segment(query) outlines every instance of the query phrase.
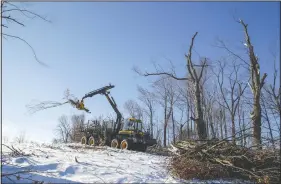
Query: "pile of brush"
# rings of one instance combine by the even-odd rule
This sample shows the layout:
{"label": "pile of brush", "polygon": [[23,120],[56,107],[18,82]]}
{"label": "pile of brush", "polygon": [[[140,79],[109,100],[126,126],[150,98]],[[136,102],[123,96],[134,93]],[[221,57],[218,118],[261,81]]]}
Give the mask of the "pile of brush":
{"label": "pile of brush", "polygon": [[152,154],[155,155],[167,156],[171,156],[173,154],[169,151],[170,150],[157,144],[152,146],[147,147],[146,153]]}
{"label": "pile of brush", "polygon": [[170,163],[175,175],[183,179],[190,179],[194,178],[203,179],[215,179],[219,178],[224,179],[228,179],[233,178],[237,179],[250,180],[260,183],[280,183],[280,150],[256,150],[232,144],[231,142],[225,141],[205,141],[204,143],[190,140],[191,141],[182,141],[175,144],[171,150],[175,155]]}

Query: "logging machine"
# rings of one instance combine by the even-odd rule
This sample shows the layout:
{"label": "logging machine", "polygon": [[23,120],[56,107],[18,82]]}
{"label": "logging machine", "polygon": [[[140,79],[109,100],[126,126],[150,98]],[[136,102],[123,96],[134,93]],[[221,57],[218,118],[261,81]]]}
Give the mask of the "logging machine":
{"label": "logging machine", "polygon": [[133,118],[129,118],[123,119],[122,115],[118,109],[116,103],[114,99],[110,94],[110,90],[116,86],[110,84],[110,85],[101,88],[88,93],[82,98],[81,102],[84,102],[84,99],[92,97],[98,94],[104,95],[117,115],[112,127],[106,127],[101,131],[97,131],[97,128],[93,128],[90,130],[85,130],[85,132],[89,132],[84,136],[83,135],[81,142],[82,144],[95,145],[99,142],[103,136],[103,142],[107,145],[115,148],[128,149],[134,150],[145,151],[148,146],[156,145],[157,141],[151,137],[150,133],[144,130],[142,121],[138,119]]}

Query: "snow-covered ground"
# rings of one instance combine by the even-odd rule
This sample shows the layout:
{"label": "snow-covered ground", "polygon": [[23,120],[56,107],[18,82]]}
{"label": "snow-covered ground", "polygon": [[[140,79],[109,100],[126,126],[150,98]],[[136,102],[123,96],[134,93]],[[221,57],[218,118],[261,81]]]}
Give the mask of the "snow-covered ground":
{"label": "snow-covered ground", "polygon": [[[34,182],[34,180],[40,181],[44,181],[44,183],[183,183],[183,181],[173,178],[167,168],[169,158],[164,156],[153,155],[146,153],[131,151],[114,149],[107,147],[83,147],[79,144],[54,144],[21,143],[23,144],[13,144],[14,147],[21,150],[26,154],[31,154],[31,156],[25,156],[9,157],[5,156],[10,150],[3,146],[2,147],[2,161],[9,164],[3,164],[2,170],[2,174],[21,172],[25,170],[32,170],[33,172],[15,174],[15,176],[11,175],[7,177],[2,177],[2,183],[14,183],[12,182],[21,183]],[[218,181],[210,181],[207,183],[221,183]],[[199,183],[194,181],[189,183]],[[6,145],[11,146],[11,143]],[[20,178],[15,177],[20,175]]]}
{"label": "snow-covered ground", "polygon": [[[19,157],[9,158],[10,165],[4,165],[2,173],[8,173],[17,172],[24,169],[25,170],[30,169],[36,171],[32,176],[33,180],[56,183],[67,182],[96,183],[130,183],[134,182],[139,183],[143,183],[154,182],[158,183],[169,182],[167,183],[178,182],[170,176],[165,168],[167,164],[168,158],[163,156],[157,156],[138,152],[113,149],[108,147],[84,148],[80,145],[72,144],[65,145],[61,144],[55,145],[40,145],[35,143],[15,144],[14,148],[18,148],[27,154],[32,154],[32,156],[26,157]],[[29,177],[31,174],[19,174],[23,177]],[[7,178],[3,178],[3,182],[12,182]],[[3,147],[3,152],[5,153],[9,150]],[[26,180],[22,180],[22,183],[26,182]],[[18,182],[21,180],[13,179]],[[79,146],[79,148],[74,147]]]}

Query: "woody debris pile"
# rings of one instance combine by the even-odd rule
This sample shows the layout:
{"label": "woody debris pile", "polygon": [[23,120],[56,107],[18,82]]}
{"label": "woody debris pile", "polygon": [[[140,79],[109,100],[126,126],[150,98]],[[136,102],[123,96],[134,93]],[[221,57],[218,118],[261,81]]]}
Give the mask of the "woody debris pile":
{"label": "woody debris pile", "polygon": [[171,167],[175,175],[183,179],[191,179],[196,178],[205,180],[206,179],[214,179],[216,178],[229,179],[233,178],[251,181],[258,183],[280,183],[280,149],[272,149],[256,150],[238,145],[235,145],[227,141],[210,141],[201,143],[191,140],[189,141],[182,141],[175,144],[171,150],[174,154],[173,158],[171,161]]}

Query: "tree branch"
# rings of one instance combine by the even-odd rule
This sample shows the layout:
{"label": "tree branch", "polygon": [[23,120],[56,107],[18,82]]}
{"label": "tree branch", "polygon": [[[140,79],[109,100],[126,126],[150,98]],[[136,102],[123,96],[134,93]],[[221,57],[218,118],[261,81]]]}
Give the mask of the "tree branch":
{"label": "tree branch", "polygon": [[[198,33],[197,31],[193,36],[191,42],[188,53],[188,55],[185,55],[185,56],[187,60],[187,67],[193,81],[197,79],[197,76],[193,76],[195,75],[192,73],[192,68],[194,73],[194,69],[193,64],[191,58],[192,60],[192,49],[194,44],[194,40]],[[195,74],[196,75],[196,71]]]}
{"label": "tree branch", "polygon": [[200,81],[203,75],[204,67],[208,66],[206,64],[206,57],[203,62],[202,66],[199,76],[198,80],[199,79]]}
{"label": "tree branch", "polygon": [[11,35],[4,33],[2,33],[2,35],[13,38],[17,39],[23,42],[27,45],[29,45],[27,46],[31,49],[34,56],[37,62],[46,67],[47,67],[49,66],[39,60],[34,49],[33,48],[27,41],[17,36]]}
{"label": "tree branch", "polygon": [[188,78],[181,78],[177,77],[172,74],[164,72],[154,73],[149,73],[145,72],[147,73],[143,74],[143,76],[147,76],[160,75],[166,75],[174,79],[179,80],[191,80]]}
{"label": "tree branch", "polygon": [[8,20],[6,21],[10,20],[24,27],[25,25],[22,23],[13,18],[9,15],[10,16],[3,16],[2,14],[2,18]]}
{"label": "tree branch", "polygon": [[[6,13],[11,12],[20,12],[20,13],[28,18],[32,19],[37,17],[47,22],[51,23],[51,21],[50,21],[36,13],[33,12],[25,9],[22,9],[16,5],[4,0],[5,1],[1,1],[1,11],[2,19],[7,21],[8,23],[11,22],[22,26],[26,26],[15,18],[14,18],[10,15],[6,15]],[[33,48],[27,41],[18,36],[16,36],[8,34],[2,32],[1,35],[3,37],[8,37],[20,40],[26,44],[31,49],[35,59],[37,62],[46,67],[47,67],[47,65],[39,60],[34,49]],[[4,24],[1,24],[1,27],[8,28],[8,26]],[[4,5],[9,5],[7,6]],[[34,15],[32,16],[29,15]]]}
{"label": "tree branch", "polygon": [[264,73],[264,74],[261,80],[260,87],[261,88],[264,86],[265,82],[265,78],[267,77],[267,73]]}
{"label": "tree branch", "polygon": [[[31,18],[32,19],[37,17],[40,18],[40,19],[45,21],[51,23],[51,21],[38,14],[31,11],[25,9],[21,9],[21,8],[13,4],[6,1],[2,1],[2,4],[7,4],[15,8],[8,9],[4,9],[2,6],[2,15],[7,12],[18,11],[28,18]],[[33,17],[28,16],[26,13],[33,15]]]}
{"label": "tree branch", "polygon": [[242,58],[242,57],[235,53],[227,47],[225,43],[221,40],[218,40],[218,42],[222,45],[218,46],[220,45],[215,45],[215,47],[224,49],[231,54],[242,61],[248,66],[251,66],[246,62],[247,61]]}

